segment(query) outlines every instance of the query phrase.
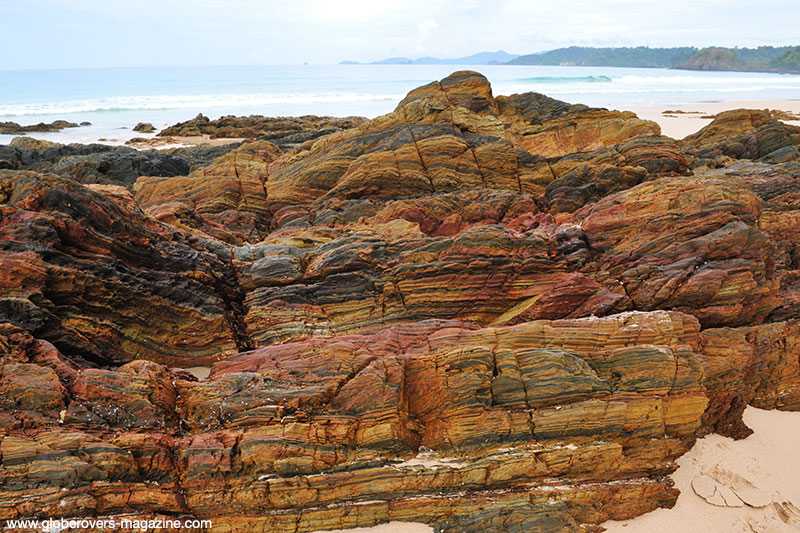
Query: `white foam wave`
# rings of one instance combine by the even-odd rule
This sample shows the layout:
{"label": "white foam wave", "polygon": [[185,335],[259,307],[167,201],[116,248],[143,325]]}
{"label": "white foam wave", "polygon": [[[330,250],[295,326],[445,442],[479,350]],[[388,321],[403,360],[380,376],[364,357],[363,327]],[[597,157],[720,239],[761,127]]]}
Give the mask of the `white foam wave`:
{"label": "white foam wave", "polygon": [[[757,86],[726,87],[713,87],[700,89],[696,88],[668,86],[636,87],[618,87],[611,89],[598,89],[594,87],[582,87],[578,86],[571,88],[565,88],[561,87],[544,91],[531,86],[510,88],[504,91],[497,91],[498,93],[503,94],[515,92],[519,93],[529,91],[545,92],[550,95],[562,95],[573,94],[577,95],[588,94],[617,94],[621,95],[634,94],[669,93],[684,93],[688,94],[709,93],[731,94],[736,93],[752,93],[762,91],[774,90],[778,88],[772,87]],[[800,92],[800,86],[791,89],[796,89]]]}
{"label": "white foam wave", "polygon": [[617,94],[621,95],[636,94],[669,93],[714,93],[725,94],[776,91],[784,93],[791,91],[800,91],[800,76],[787,76],[781,75],[763,76],[719,76],[655,74],[651,76],[632,75],[612,76],[609,83],[587,83],[577,79],[572,83],[564,83],[557,86],[536,82],[534,77],[521,84],[519,79],[509,83],[496,83],[497,92],[503,93],[533,91],[543,92],[556,95],[583,94]]}
{"label": "white foam wave", "polygon": [[693,75],[684,75],[658,74],[650,76],[646,76],[631,74],[618,77],[612,77],[613,81],[632,83],[667,82],[690,85],[699,83],[708,84],[732,84],[743,83],[755,84],[770,86],[783,86],[787,85],[794,86],[800,84],[800,76],[796,75],[781,75],[777,74],[768,76],[720,75],[713,76]]}
{"label": "white foam wave", "polygon": [[18,104],[0,105],[0,116],[50,115],[109,111],[191,109],[203,109],[249,107],[277,105],[303,105],[325,103],[351,103],[381,101],[399,101],[405,94],[373,94],[339,93],[300,94],[282,93],[259,93],[257,94],[215,94],[193,95],[159,95],[114,97],[48,102],[38,102]]}

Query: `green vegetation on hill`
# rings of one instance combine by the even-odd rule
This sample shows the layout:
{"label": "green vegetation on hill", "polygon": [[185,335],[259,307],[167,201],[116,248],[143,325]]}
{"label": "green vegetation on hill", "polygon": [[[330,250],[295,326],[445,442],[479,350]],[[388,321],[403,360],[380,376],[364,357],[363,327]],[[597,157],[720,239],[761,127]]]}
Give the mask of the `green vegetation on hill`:
{"label": "green vegetation on hill", "polygon": [[800,72],[800,47],[781,47],[763,46],[755,48],[728,48],[716,47],[700,49],[692,47],[660,48],[637,47],[601,48],[581,47],[572,46],[537,54],[524,55],[507,62],[513,65],[558,65],[671,68],[697,70],[755,71],[772,72]]}
{"label": "green vegetation on hill", "polygon": [[792,51],[796,54],[799,47],[779,47],[763,46],[754,49],[742,48],[706,48],[699,51],[690,58],[682,68],[694,70],[725,71],[793,72],[799,72],[800,68],[797,64],[793,64]]}
{"label": "green vegetation on hill", "polygon": [[671,48],[628,47],[616,48],[597,48],[573,46],[554,50],[539,54],[522,55],[507,64],[526,65],[567,65],[590,66],[641,67],[678,67],[686,62],[699,49],[691,47]]}
{"label": "green vegetation on hill", "polygon": [[796,72],[800,73],[800,46],[789,49],[783,56],[782,56],[776,60],[773,60],[773,64],[781,71],[792,72]]}
{"label": "green vegetation on hill", "polygon": [[743,63],[756,63],[769,61],[780,57],[794,47],[787,46],[781,47],[761,46],[756,48],[737,48],[731,49],[736,52],[738,59]]}

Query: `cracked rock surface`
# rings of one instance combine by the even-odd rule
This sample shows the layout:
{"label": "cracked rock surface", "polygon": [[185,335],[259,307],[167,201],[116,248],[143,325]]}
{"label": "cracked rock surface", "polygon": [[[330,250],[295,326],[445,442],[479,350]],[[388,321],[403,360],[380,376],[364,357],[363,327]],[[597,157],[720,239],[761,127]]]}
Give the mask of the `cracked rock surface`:
{"label": "cracked rock surface", "polygon": [[[398,522],[425,522],[440,531],[597,531],[600,523],[674,505],[678,494],[669,475],[697,438],[712,432],[738,438],[750,433],[741,416],[745,408],[800,409],[800,170],[798,129],[752,111],[729,112],[684,142],[661,136],[658,126],[631,113],[576,106],[533,93],[495,97],[482,74],[459,72],[409,93],[393,113],[368,121],[347,120],[289,146],[260,138],[213,152],[182,153],[180,170],[118,180],[118,166],[93,166],[78,177],[56,165],[30,166],[38,149],[1,151],[18,157],[0,176],[0,517],[185,516],[212,518],[218,531],[311,531]],[[697,494],[724,505],[752,505],[767,500],[748,482],[720,470],[705,472],[691,485]]]}

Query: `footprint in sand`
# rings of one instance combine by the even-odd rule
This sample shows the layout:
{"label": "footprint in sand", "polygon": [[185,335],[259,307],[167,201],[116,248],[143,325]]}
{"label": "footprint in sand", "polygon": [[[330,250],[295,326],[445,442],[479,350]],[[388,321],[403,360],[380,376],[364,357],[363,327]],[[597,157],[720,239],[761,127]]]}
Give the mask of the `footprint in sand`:
{"label": "footprint in sand", "polygon": [[790,502],[783,502],[781,503],[773,503],[773,507],[783,522],[790,525],[797,526],[800,530],[800,509]]}
{"label": "footprint in sand", "polygon": [[755,533],[786,533],[800,531],[800,510],[790,502],[784,502],[780,503],[773,503],[769,508],[765,509],[765,514],[759,517],[754,517],[747,519],[746,524]]}

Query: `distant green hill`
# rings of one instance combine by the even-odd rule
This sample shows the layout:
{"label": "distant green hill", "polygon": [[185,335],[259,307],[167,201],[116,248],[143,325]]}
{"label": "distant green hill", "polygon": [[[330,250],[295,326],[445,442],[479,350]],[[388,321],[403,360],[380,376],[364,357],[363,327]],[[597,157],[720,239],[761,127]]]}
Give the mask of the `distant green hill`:
{"label": "distant green hill", "polygon": [[633,47],[604,48],[576,47],[563,48],[537,54],[524,55],[511,60],[506,64],[517,65],[559,65],[668,68],[717,71],[748,71],[800,73],[800,47],[781,47],[764,46],[756,48],[726,48],[718,47],[699,49],[692,47],[663,48]]}
{"label": "distant green hill", "polygon": [[800,67],[797,63],[798,52],[800,47],[779,47],[763,46],[754,49],[742,48],[706,48],[699,51],[690,58],[681,68],[693,70],[725,71],[791,72],[800,72]]}
{"label": "distant green hill", "polygon": [[773,63],[778,69],[782,69],[789,72],[800,72],[800,46],[794,47],[789,50],[781,57],[773,61]]}
{"label": "distant green hill", "polygon": [[611,48],[574,47],[562,48],[538,54],[523,55],[508,62],[513,65],[566,65],[589,66],[640,67],[671,67],[676,68],[685,63],[699,49],[691,47],[669,48],[629,47]]}

